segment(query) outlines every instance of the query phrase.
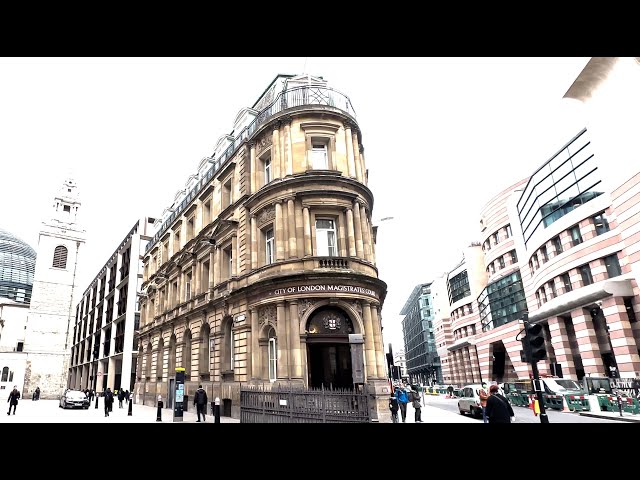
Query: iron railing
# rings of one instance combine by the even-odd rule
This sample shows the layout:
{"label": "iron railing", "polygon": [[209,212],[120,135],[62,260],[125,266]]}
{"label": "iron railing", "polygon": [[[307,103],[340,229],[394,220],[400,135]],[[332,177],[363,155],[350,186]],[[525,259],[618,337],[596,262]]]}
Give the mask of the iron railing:
{"label": "iron railing", "polygon": [[240,390],[240,423],[367,423],[371,422],[369,407],[369,399],[365,388],[361,391],[349,389],[337,389],[290,387],[250,386],[243,385]]}
{"label": "iron railing", "polygon": [[236,153],[245,140],[249,139],[257,130],[273,116],[287,109],[309,105],[320,105],[340,109],[355,119],[355,112],[348,97],[342,93],[329,87],[307,86],[293,88],[280,92],[271,103],[264,108],[254,119],[250,124],[240,131],[233,141],[219,157],[215,159],[215,154],[208,160],[212,165],[202,177],[191,189],[186,195],[180,204],[163,223],[151,241],[145,246],[145,253],[153,247],[166,230],[209,182],[217,171]]}

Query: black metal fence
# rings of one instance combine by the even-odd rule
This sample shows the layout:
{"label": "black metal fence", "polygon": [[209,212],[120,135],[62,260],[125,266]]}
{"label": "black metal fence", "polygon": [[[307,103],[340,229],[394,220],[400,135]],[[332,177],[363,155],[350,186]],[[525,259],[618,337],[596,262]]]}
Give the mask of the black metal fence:
{"label": "black metal fence", "polygon": [[264,386],[242,386],[240,392],[240,423],[370,423],[369,401],[365,387],[361,392],[349,389],[319,389],[296,387],[272,387],[268,385]]}

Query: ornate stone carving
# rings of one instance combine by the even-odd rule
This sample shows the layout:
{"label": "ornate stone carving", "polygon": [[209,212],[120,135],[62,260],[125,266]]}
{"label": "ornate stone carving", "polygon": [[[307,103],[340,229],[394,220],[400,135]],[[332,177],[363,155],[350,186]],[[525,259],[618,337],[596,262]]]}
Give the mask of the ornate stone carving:
{"label": "ornate stone carving", "polygon": [[352,300],[351,303],[354,309],[359,315],[361,318],[362,316],[362,305],[360,301],[356,300]]}
{"label": "ornate stone carving", "polygon": [[271,206],[272,207],[266,207],[260,211],[257,217],[257,223],[260,227],[265,224],[275,219],[275,207]]}
{"label": "ornate stone carving", "polygon": [[266,148],[271,146],[272,144],[273,139],[271,134],[265,134],[257,143],[257,148],[258,150],[262,150]]}
{"label": "ornate stone carving", "polygon": [[258,309],[258,317],[261,327],[269,321],[275,324],[276,318],[276,309],[275,305],[268,305]]}
{"label": "ornate stone carving", "polygon": [[298,302],[298,311],[299,317],[301,320],[303,316],[306,311],[307,310],[316,303],[316,300],[306,299],[300,299]]}

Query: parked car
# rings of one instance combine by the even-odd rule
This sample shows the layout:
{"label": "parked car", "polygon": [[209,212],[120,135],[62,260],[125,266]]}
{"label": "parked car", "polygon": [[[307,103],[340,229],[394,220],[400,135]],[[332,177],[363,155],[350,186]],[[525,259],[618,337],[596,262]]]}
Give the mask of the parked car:
{"label": "parked car", "polygon": [[60,399],[59,407],[64,409],[69,408],[81,408],[88,409],[90,405],[90,402],[85,393],[81,391],[75,390],[66,390],[63,394]]}
{"label": "parked car", "polygon": [[472,384],[463,387],[459,392],[458,399],[458,408],[461,415],[468,413],[473,417],[478,418],[482,416],[482,409],[478,392],[482,388],[482,384]]}

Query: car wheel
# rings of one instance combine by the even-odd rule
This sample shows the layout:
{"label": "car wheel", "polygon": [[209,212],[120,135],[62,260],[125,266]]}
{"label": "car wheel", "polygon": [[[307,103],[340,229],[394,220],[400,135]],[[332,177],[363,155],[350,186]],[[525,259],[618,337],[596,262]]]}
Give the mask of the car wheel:
{"label": "car wheel", "polygon": [[459,409],[459,413],[464,416],[465,414],[465,412],[461,409]]}
{"label": "car wheel", "polygon": [[471,406],[470,409],[470,413],[471,417],[476,418],[477,418],[477,412],[475,408]]}

